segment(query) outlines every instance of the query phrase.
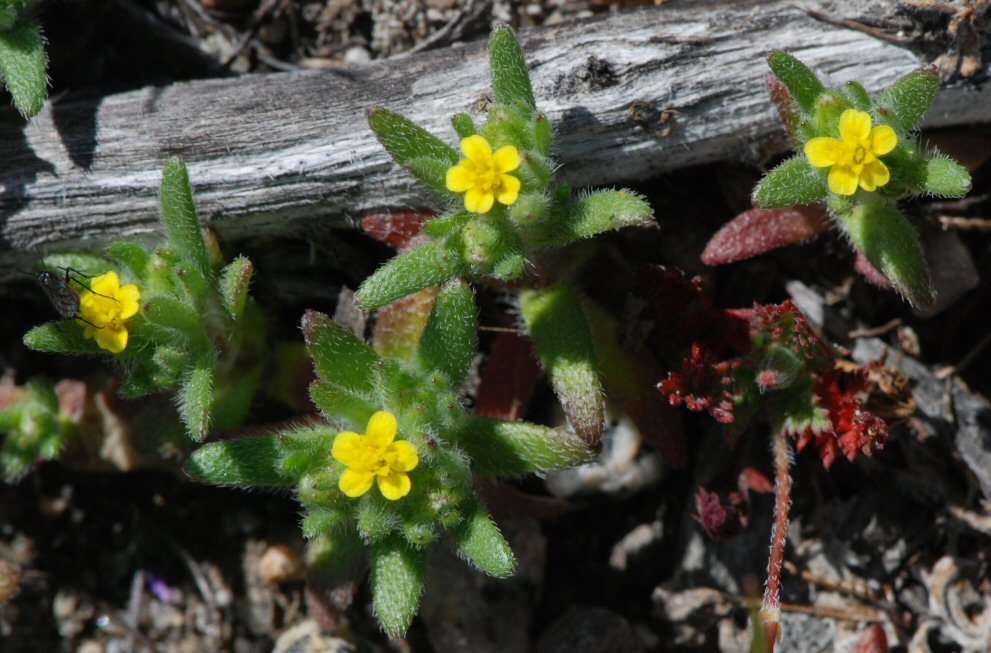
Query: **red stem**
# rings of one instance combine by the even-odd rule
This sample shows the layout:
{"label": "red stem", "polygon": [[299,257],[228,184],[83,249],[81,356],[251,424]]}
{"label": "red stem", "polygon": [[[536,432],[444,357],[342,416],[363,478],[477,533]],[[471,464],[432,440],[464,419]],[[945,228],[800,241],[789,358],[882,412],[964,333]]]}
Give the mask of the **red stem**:
{"label": "red stem", "polygon": [[769,651],[773,651],[774,645],[781,635],[780,622],[780,580],[789,520],[790,498],[792,480],[790,474],[790,452],[787,438],[780,429],[775,429],[772,439],[772,455],[775,474],[775,501],[767,579],[761,609],[761,621],[764,627],[765,638]]}

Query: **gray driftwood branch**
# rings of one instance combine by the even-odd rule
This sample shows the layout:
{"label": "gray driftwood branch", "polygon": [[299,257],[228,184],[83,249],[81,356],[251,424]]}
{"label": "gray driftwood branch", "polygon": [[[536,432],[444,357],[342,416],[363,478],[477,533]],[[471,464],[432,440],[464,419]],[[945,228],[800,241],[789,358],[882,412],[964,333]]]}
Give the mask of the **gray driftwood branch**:
{"label": "gray driftwood branch", "polygon": [[[484,43],[478,42],[340,70],[275,74],[175,84],[92,99],[58,98],[25,127],[12,112],[0,116],[0,230],[0,258],[12,259],[12,250],[89,247],[113,238],[138,236],[157,228],[157,188],[164,159],[180,154],[188,163],[202,217],[225,238],[291,232],[306,225],[346,226],[367,210],[431,206],[403,171],[394,166],[366,127],[362,109],[373,102],[399,111],[454,142],[448,119],[456,111],[472,111],[488,91],[488,74]],[[788,49],[836,83],[858,78],[873,92],[953,46],[951,35],[913,32],[915,17],[898,12],[897,3],[879,3],[888,9],[871,12],[870,28],[851,28],[866,2],[817,4],[811,13],[786,0],[763,2],[683,2],[525,31],[520,35],[532,69],[537,99],[558,129],[557,149],[566,174],[575,185],[619,185],[679,167],[720,160],[760,161],[783,146],[780,124],[764,91],[764,55],[771,49]],[[928,119],[930,127],[991,121],[991,93],[985,68],[969,80],[947,83]]]}

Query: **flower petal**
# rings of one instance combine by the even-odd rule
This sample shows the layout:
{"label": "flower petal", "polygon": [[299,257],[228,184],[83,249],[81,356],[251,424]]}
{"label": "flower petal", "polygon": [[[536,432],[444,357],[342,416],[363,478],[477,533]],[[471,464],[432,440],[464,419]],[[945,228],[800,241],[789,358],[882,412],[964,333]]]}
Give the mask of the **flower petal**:
{"label": "flower petal", "polygon": [[95,339],[99,347],[114,354],[122,352],[126,347],[128,339],[128,333],[126,329],[112,330],[109,326],[95,331]]}
{"label": "flower petal", "polygon": [[393,460],[389,461],[391,469],[397,472],[407,472],[416,468],[418,464],[418,452],[416,448],[411,442],[404,440],[397,440],[391,444],[389,450],[385,455],[393,454]]}
{"label": "flower petal", "polygon": [[463,192],[469,190],[474,184],[474,179],[475,175],[462,164],[464,163],[460,163],[449,168],[446,173],[446,187],[449,191],[456,192]]}
{"label": "flower petal", "polygon": [[355,498],[365,494],[372,486],[374,477],[373,473],[347,469],[342,474],[339,480],[339,488],[347,497]]}
{"label": "flower petal", "polygon": [[836,139],[829,137],[815,137],[806,142],[804,149],[805,154],[810,164],[815,167],[828,167],[834,165],[839,159],[841,155],[841,142]]}
{"label": "flower petal", "polygon": [[496,198],[501,204],[509,206],[516,202],[518,198],[521,185],[520,181],[517,177],[510,175],[502,175],[500,181],[501,189]]}
{"label": "flower petal", "polygon": [[860,187],[867,191],[873,191],[877,188],[886,185],[890,180],[890,172],[883,162],[879,161],[875,161],[870,164],[865,166],[860,175],[859,182]]}
{"label": "flower petal", "polygon": [[897,146],[897,136],[893,128],[887,125],[879,125],[871,130],[870,136],[871,144],[871,153],[876,156],[880,156],[890,152]]}
{"label": "flower petal", "polygon": [[840,195],[852,195],[856,192],[858,183],[858,176],[853,169],[844,166],[834,165],[830,170],[828,177],[828,185],[831,191]]}
{"label": "flower petal", "polygon": [[485,138],[476,134],[465,138],[461,140],[461,147],[462,151],[467,158],[475,162],[486,161],[492,156],[492,152],[491,147]]}
{"label": "flower petal", "polygon": [[465,207],[469,212],[481,214],[487,213],[492,207],[494,203],[494,196],[491,191],[487,192],[476,188],[472,188],[465,194]]}
{"label": "flower petal", "polygon": [[369,440],[369,444],[379,447],[387,445],[393,441],[397,432],[397,421],[395,416],[391,413],[384,411],[378,411],[372,415],[366,427],[366,436]]}
{"label": "flower petal", "polygon": [[498,149],[493,156],[493,162],[500,173],[504,173],[512,171],[519,167],[521,160],[519,153],[516,147],[510,145],[506,145]]}
{"label": "flower petal", "polygon": [[871,116],[866,112],[853,109],[847,109],[841,114],[839,122],[839,131],[842,141],[853,143],[858,143],[867,139],[871,133],[872,121]]}
{"label": "flower petal", "polygon": [[119,277],[116,272],[108,271],[89,280],[88,287],[94,293],[111,297],[115,296],[120,287]]}
{"label": "flower petal", "polygon": [[363,453],[366,447],[364,445],[364,437],[356,433],[347,431],[338,433],[334,440],[331,453],[333,458],[338,461],[349,467],[363,467],[362,463],[364,457]]}
{"label": "flower petal", "polygon": [[411,491],[411,481],[407,473],[400,472],[396,472],[386,476],[382,476],[376,477],[376,481],[382,494],[386,499],[394,501],[406,496]]}
{"label": "flower petal", "polygon": [[119,312],[119,316],[123,321],[135,315],[139,311],[140,292],[137,286],[133,284],[129,284],[120,288],[116,298],[120,303]]}

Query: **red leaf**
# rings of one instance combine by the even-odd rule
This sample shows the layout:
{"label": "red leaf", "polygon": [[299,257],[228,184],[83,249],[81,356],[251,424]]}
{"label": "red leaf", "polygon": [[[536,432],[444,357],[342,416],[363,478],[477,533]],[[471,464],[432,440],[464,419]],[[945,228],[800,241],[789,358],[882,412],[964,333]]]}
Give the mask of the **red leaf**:
{"label": "red leaf", "polygon": [[796,103],[788,88],[774,73],[768,72],[765,76],[765,83],[768,89],[772,102],[775,106],[790,138],[793,142],[797,142],[796,134],[800,119]]}
{"label": "red leaf", "polygon": [[819,205],[800,205],[781,209],[751,209],[738,215],[718,231],[710,240],[701,256],[702,263],[712,266],[722,265],[748,259],[784,246],[795,244],[816,237],[829,227],[830,222],[826,209]]}
{"label": "red leaf", "polygon": [[521,419],[525,414],[539,378],[543,373],[530,339],[514,333],[501,332],[496,337],[488,360],[482,372],[479,384],[476,392],[475,415],[502,419],[511,421]]}
{"label": "red leaf", "polygon": [[396,211],[385,213],[373,213],[365,215],[360,222],[364,231],[374,238],[391,246],[398,250],[409,249],[422,242],[418,237],[425,222],[434,217],[434,213],[427,211]]}
{"label": "red leaf", "polygon": [[893,291],[895,290],[889,281],[861,252],[857,251],[855,257],[854,266],[855,270],[859,273],[870,283],[875,286],[884,290]]}
{"label": "red leaf", "polygon": [[720,541],[728,540],[736,536],[746,527],[747,521],[748,506],[746,500],[741,493],[734,491],[729,493],[727,502],[722,502],[718,494],[700,487],[695,498],[696,512],[693,516],[711,538]]}
{"label": "red leaf", "polygon": [[883,629],[880,625],[875,623],[868,627],[854,645],[851,653],[889,653],[889,648],[886,636]]}

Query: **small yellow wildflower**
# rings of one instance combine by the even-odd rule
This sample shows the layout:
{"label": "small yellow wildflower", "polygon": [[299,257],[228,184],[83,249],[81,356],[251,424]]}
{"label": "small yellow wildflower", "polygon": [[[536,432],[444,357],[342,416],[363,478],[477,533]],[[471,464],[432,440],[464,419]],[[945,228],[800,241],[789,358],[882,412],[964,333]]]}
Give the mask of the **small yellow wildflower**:
{"label": "small yellow wildflower", "polygon": [[82,324],[85,338],[94,338],[100,348],[115,354],[122,352],[126,348],[128,340],[127,320],[135,315],[139,310],[140,292],[136,285],[128,284],[122,287],[117,273],[110,271],[89,280],[89,288],[81,291],[79,309],[77,316],[86,322]]}
{"label": "small yellow wildflower", "polygon": [[366,427],[366,435],[361,435],[351,432],[342,432],[337,435],[332,448],[332,457],[347,467],[339,481],[339,488],[347,497],[355,498],[365,494],[375,481],[383,496],[390,500],[397,500],[410,493],[411,483],[408,473],[418,465],[418,452],[413,444],[405,440],[395,440],[397,429],[397,420],[393,414],[383,411],[373,414]]}
{"label": "small yellow wildflower", "polygon": [[805,153],[811,165],[821,168],[829,167],[828,186],[832,192],[842,195],[854,195],[858,186],[869,193],[890,182],[890,174],[886,165],[876,157],[890,153],[897,146],[897,135],[891,127],[886,125],[873,126],[869,113],[848,108],[841,114],[839,124],[840,140],[825,136],[813,138],[805,144]]}
{"label": "small yellow wildflower", "polygon": [[461,149],[466,158],[446,171],[446,188],[454,193],[466,192],[464,202],[466,210],[473,213],[485,214],[490,210],[496,200],[507,206],[512,205],[518,199],[521,183],[518,178],[508,173],[518,168],[521,162],[519,153],[516,147],[509,145],[501,147],[494,153],[486,139],[479,135],[472,135],[461,140]]}

